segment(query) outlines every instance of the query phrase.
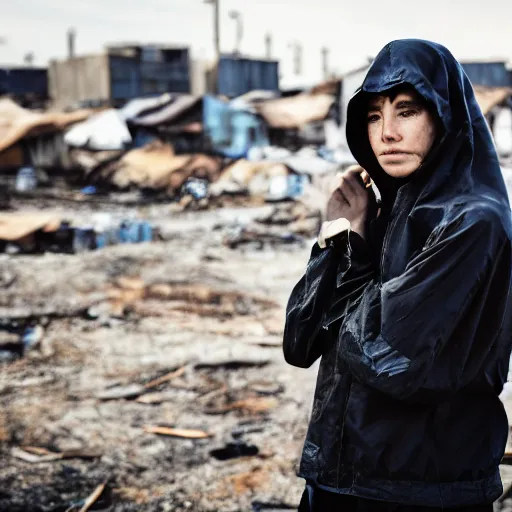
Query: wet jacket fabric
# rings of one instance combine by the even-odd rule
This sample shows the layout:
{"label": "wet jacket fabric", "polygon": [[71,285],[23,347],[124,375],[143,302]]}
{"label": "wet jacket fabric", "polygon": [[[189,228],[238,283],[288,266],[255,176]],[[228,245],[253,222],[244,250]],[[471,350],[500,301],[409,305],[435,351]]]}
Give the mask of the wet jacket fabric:
{"label": "wet jacket fabric", "polygon": [[[445,47],[421,40],[402,40],[389,43],[375,59],[360,90],[348,104],[347,139],[354,157],[370,174],[382,197],[382,214],[371,226],[368,242],[349,230],[338,234],[324,250],[315,244],[304,276],[294,288],[289,299],[283,345],[285,358],[292,365],[307,368],[321,357],[309,428],[298,473],[312,486],[334,492],[407,505],[461,507],[492,503],[503,492],[498,469],[506,443],[509,424],[499,395],[506,380],[512,341],[511,278],[511,211],[492,138],[468,80],[459,64]],[[401,84],[410,84],[428,103],[441,121],[441,136],[421,167],[406,181],[391,178],[381,169],[369,145],[365,107],[368,93],[378,93]]]}

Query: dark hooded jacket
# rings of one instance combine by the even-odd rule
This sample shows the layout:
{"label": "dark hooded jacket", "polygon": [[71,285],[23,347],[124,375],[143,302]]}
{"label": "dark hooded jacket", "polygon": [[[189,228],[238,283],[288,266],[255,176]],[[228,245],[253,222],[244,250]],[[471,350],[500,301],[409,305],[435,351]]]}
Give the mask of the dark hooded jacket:
{"label": "dark hooded jacket", "polygon": [[[506,380],[511,348],[511,211],[492,138],[465,72],[446,48],[434,43],[417,40],[402,40],[389,43],[378,55],[348,108],[347,137],[353,156],[369,173],[382,196],[382,215],[372,223],[368,242],[348,230],[331,239],[325,250],[315,244],[305,274],[293,290],[288,304],[284,340],[284,356],[290,364],[306,368],[321,357],[311,419],[298,473],[309,483],[329,491],[403,504],[442,507],[459,507],[492,503],[503,491],[498,470],[507,439],[508,421],[499,395]],[[379,93],[400,85],[412,85],[439,117],[442,135],[420,168],[406,182],[391,178],[381,169],[369,145],[365,107],[369,93]]]}

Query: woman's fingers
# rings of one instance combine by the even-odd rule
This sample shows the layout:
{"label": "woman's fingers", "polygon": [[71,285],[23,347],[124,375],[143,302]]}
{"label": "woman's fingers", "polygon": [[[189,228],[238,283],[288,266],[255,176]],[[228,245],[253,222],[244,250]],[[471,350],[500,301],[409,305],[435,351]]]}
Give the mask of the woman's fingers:
{"label": "woman's fingers", "polygon": [[350,207],[350,201],[341,188],[339,188],[334,191],[333,196],[336,200],[340,202],[349,207]]}
{"label": "woman's fingers", "polygon": [[339,189],[345,197],[350,205],[357,201],[359,193],[358,188],[360,188],[357,184],[352,176],[347,174],[342,177]]}

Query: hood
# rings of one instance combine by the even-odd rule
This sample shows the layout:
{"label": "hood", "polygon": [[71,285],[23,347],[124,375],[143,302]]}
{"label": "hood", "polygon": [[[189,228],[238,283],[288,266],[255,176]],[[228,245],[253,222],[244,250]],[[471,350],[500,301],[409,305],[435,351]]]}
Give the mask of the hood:
{"label": "hood", "polygon": [[371,149],[367,132],[366,107],[368,94],[380,93],[400,85],[411,85],[429,104],[440,120],[444,133],[420,168],[405,181],[415,182],[416,202],[429,202],[455,196],[480,195],[484,194],[509,206],[507,193],[490,130],[477,102],[470,82],[459,63],[445,47],[429,41],[409,39],[393,41],[384,47],[373,62],[361,87],[349,102],[347,116],[347,140],[353,155],[360,165],[367,170],[379,190],[384,207],[391,207],[398,189],[404,181],[388,176],[379,164]]}

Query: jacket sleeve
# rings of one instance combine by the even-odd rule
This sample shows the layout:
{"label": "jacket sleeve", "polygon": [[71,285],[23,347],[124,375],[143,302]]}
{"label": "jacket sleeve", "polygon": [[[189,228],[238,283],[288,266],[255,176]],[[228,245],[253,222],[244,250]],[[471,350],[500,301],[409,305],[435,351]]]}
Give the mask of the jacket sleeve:
{"label": "jacket sleeve", "polygon": [[[433,398],[427,389],[428,401],[439,400],[463,386],[462,362],[444,356],[442,364],[451,366],[440,368],[439,354],[449,355],[450,343],[472,343],[471,339],[451,340],[452,334],[472,305],[477,294],[479,301],[485,301],[485,290],[494,277],[494,270],[509,241],[499,220],[482,214],[477,219],[455,223],[436,234],[433,242],[427,244],[423,251],[409,262],[403,274],[383,284],[374,280],[367,285],[359,300],[354,303],[344,317],[339,332],[339,356],[347,363],[352,374],[360,381],[397,399],[422,402],[425,398],[424,385],[430,372],[436,371],[451,377],[442,380],[444,389],[437,387]],[[504,309],[508,296],[510,273],[501,276],[505,281],[501,301]],[[489,334],[490,338],[485,350],[489,350],[494,332]]]}
{"label": "jacket sleeve", "polygon": [[354,293],[361,292],[373,276],[367,247],[363,239],[353,232],[344,231],[331,240],[328,246],[322,249],[315,243],[304,275],[292,290],[287,306],[283,345],[285,359],[289,364],[304,368],[310,367],[322,354],[329,338],[327,330],[330,311],[334,298],[339,309]]}

